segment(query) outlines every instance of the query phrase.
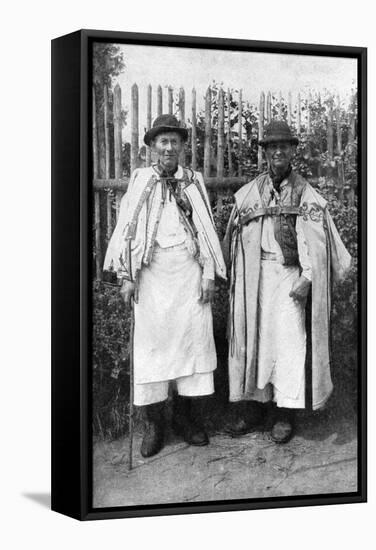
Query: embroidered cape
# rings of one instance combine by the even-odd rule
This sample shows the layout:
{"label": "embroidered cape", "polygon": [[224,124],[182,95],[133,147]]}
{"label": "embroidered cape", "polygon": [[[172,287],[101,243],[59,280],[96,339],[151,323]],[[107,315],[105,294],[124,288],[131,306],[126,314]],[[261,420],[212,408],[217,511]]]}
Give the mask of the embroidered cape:
{"label": "embroidered cape", "polygon": [[[104,269],[116,271],[119,277],[135,280],[142,265],[150,265],[160,217],[169,190],[165,180],[156,168],[152,166],[135,170],[132,174],[127,192],[122,199],[117,224],[109,243],[104,263]],[[213,261],[216,274],[226,280],[226,269],[219,241],[215,228],[208,197],[201,174],[179,166],[174,178],[180,181],[180,192],[184,194],[184,199],[188,201],[192,211],[190,220],[181,209],[181,218],[192,237],[190,253],[198,258],[199,264],[204,265],[206,261]]]}
{"label": "embroidered cape", "polygon": [[[224,253],[231,261],[229,338],[229,379],[233,400],[249,399],[256,388],[257,370],[258,312],[258,292],[260,272],[262,219],[264,215],[271,214],[263,200],[263,190],[269,174],[263,174],[241,188],[235,195],[236,203],[229,221],[224,243]],[[330,330],[331,286],[333,280],[340,280],[344,278],[350,266],[351,258],[342,241],[327,208],[327,202],[300,176],[293,172],[291,176],[301,189],[300,203],[295,213],[304,233],[312,266],[312,320],[311,327],[312,349],[312,405],[314,409],[322,406],[330,395],[333,387],[330,372],[330,353],[329,334]],[[247,215],[249,223],[239,223]]]}

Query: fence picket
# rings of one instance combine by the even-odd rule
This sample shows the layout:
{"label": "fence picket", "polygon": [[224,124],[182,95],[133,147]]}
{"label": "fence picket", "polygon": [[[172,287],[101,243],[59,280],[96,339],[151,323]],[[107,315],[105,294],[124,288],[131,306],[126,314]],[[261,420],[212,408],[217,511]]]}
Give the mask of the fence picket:
{"label": "fence picket", "polygon": [[173,89],[170,85],[168,88],[168,112],[169,114],[173,114]]}
{"label": "fence picket", "polygon": [[328,155],[330,160],[333,160],[333,109],[332,98],[330,98],[329,102],[329,106],[327,122],[327,143]]}
{"label": "fence picket", "polygon": [[192,90],[192,119],[191,142],[191,146],[192,162],[191,160],[192,169],[195,170],[197,169],[197,141],[196,118],[196,91],[194,87]]}
{"label": "fence picket", "polygon": [[[146,127],[148,131],[151,128],[152,120],[152,87],[150,83],[147,88],[147,120]],[[151,148],[148,146],[146,146],[146,166],[150,166],[151,164]]]}
{"label": "fence picket", "polygon": [[[182,86],[179,90],[179,99],[178,103],[179,109],[179,117],[180,125],[185,128],[185,91],[183,87]],[[182,152],[181,152],[179,157],[179,161],[182,166],[185,166],[186,160],[185,148],[183,148]]]}
{"label": "fence picket", "polygon": [[298,93],[297,100],[297,104],[296,111],[297,109],[296,118],[296,127],[297,135],[299,136],[301,133],[301,97],[300,93]]}
{"label": "fence picket", "polygon": [[271,93],[272,92],[268,91],[267,96],[267,105],[266,109],[267,123],[270,123],[272,118],[271,97]]}
{"label": "fence picket", "polygon": [[344,194],[345,178],[344,167],[342,157],[342,140],[341,115],[341,107],[340,98],[337,94],[336,117],[336,123],[337,145],[337,151],[338,159],[337,163],[338,179],[338,188],[337,188],[339,200],[343,200]]}
{"label": "fence picket", "polygon": [[[225,151],[224,128],[224,93],[221,87],[218,94],[218,117],[217,140],[217,178],[223,178],[224,172],[224,155]],[[222,195],[217,193],[217,212],[222,206]]]}
{"label": "fence picket", "polygon": [[204,177],[209,177],[211,170],[211,89],[212,88],[208,87],[205,98],[205,127],[204,150]]}
{"label": "fence picket", "polygon": [[[239,97],[238,118],[238,141],[239,155],[239,159],[242,159],[242,120],[243,114],[242,93],[242,89],[240,89],[239,92]],[[238,164],[238,176],[241,177],[242,175],[242,164],[240,161]]]}
{"label": "fence picket", "polygon": [[131,174],[137,167],[137,163],[139,143],[139,129],[138,92],[138,88],[137,84],[133,84],[131,91]]}
{"label": "fence picket", "polygon": [[110,179],[110,156],[109,131],[108,108],[108,89],[106,84],[103,90],[103,105],[104,125],[105,159],[105,175],[106,179]]}
{"label": "fence picket", "polygon": [[292,95],[290,90],[288,93],[287,116],[287,122],[289,126],[291,126],[292,120]]}
{"label": "fence picket", "polygon": [[[265,99],[265,95],[263,91],[262,91],[260,95],[259,110],[259,119],[258,134],[258,138],[260,141],[263,137],[264,133],[264,121]],[[263,155],[262,148],[259,144],[258,149],[258,170],[261,171],[263,166]]]}
{"label": "fence picket", "polygon": [[311,133],[311,111],[312,97],[311,92],[309,92],[307,106],[307,133],[310,137]]}
{"label": "fence picket", "polygon": [[223,89],[221,88],[218,94],[218,117],[217,140],[217,177],[223,177],[224,167],[224,98]]}
{"label": "fence picket", "polygon": [[[117,83],[114,89],[114,146],[115,168],[115,178],[120,179],[122,175],[122,145],[121,122],[121,88]],[[118,218],[120,207],[120,203],[122,195],[121,192],[116,192],[116,219]]]}
{"label": "fence picket", "polygon": [[159,85],[157,89],[157,116],[160,116],[163,112],[163,94],[161,85]]}
{"label": "fence picket", "polygon": [[279,99],[278,112],[278,116],[279,120],[283,120],[283,109],[282,98],[282,94],[280,90],[279,95]]}
{"label": "fence picket", "polygon": [[[95,262],[96,268],[95,272],[97,281],[102,279],[102,262],[101,239],[100,214],[100,195],[98,191],[94,191],[94,225],[95,247]],[[93,86],[92,91],[92,116],[93,138],[93,173],[94,179],[98,178],[98,138],[97,131],[96,108],[96,99],[95,90]]]}
{"label": "fence picket", "polygon": [[[105,145],[105,175],[106,179],[110,179],[110,140],[109,131],[108,108],[108,89],[106,84],[103,91],[104,117],[104,131]],[[112,234],[112,200],[111,193],[107,191],[106,196],[106,237],[108,242]]]}
{"label": "fence picket", "polygon": [[231,96],[230,89],[228,89],[227,94],[227,111],[228,115],[227,134],[227,141],[228,163],[228,176],[232,176],[233,172],[232,161],[232,157],[231,136]]}
{"label": "fence picket", "polygon": [[92,141],[93,151],[93,175],[94,179],[98,179],[98,136],[97,131],[96,108],[96,98],[95,89],[96,88],[92,87],[92,127],[93,137]]}

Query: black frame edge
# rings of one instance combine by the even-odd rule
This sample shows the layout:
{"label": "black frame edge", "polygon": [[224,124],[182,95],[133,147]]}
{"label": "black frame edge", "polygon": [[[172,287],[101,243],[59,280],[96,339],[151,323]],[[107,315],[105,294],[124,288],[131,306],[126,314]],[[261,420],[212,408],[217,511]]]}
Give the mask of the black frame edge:
{"label": "black frame edge", "polygon": [[52,41],[52,102],[51,106],[52,126],[51,131],[52,153],[52,338],[52,428],[51,509],[80,520],[81,487],[80,482],[82,475],[80,460],[81,433],[79,420],[80,404],[80,366],[79,362],[80,336],[79,324],[80,316],[80,244],[79,240],[80,218],[80,173],[81,155],[79,139],[80,133],[80,82],[81,70],[80,31]]}
{"label": "black frame edge", "polygon": [[362,48],[358,60],[358,89],[360,83],[359,104],[359,122],[360,154],[358,158],[359,168],[360,201],[359,216],[359,246],[360,254],[358,284],[359,293],[358,297],[359,317],[358,335],[359,341],[358,384],[359,392],[361,397],[358,409],[358,420],[360,439],[358,447],[359,461],[361,468],[359,472],[358,486],[363,498],[363,502],[367,502],[367,111],[367,48]]}

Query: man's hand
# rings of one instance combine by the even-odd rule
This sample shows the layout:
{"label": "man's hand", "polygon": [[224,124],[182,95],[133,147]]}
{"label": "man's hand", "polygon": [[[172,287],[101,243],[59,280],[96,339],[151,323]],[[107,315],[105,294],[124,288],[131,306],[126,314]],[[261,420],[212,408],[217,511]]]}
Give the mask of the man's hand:
{"label": "man's hand", "polygon": [[212,302],[214,298],[215,286],[214,280],[210,279],[203,278],[202,280],[201,287],[200,302],[205,303]]}
{"label": "man's hand", "polygon": [[310,289],[311,285],[311,281],[310,281],[303,275],[301,275],[294,283],[291,290],[289,294],[289,296],[296,300],[300,301],[304,301],[306,298]]}
{"label": "man's hand", "polygon": [[134,282],[123,280],[122,286],[120,290],[120,293],[126,305],[130,305],[131,301],[131,299],[133,296],[137,304],[137,298],[135,295],[135,288],[136,286]]}

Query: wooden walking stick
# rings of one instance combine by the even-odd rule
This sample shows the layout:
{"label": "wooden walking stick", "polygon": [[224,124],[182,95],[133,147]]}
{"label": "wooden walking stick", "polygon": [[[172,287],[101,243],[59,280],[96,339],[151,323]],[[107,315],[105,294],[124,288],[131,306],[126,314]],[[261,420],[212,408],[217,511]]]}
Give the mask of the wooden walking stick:
{"label": "wooden walking stick", "polygon": [[129,452],[128,469],[131,470],[132,468],[133,446],[133,429],[134,425],[133,418],[134,407],[133,409],[134,391],[134,300],[132,296],[130,303],[131,309],[130,332],[129,343],[130,355],[129,353],[130,361],[130,381],[129,414]]}

